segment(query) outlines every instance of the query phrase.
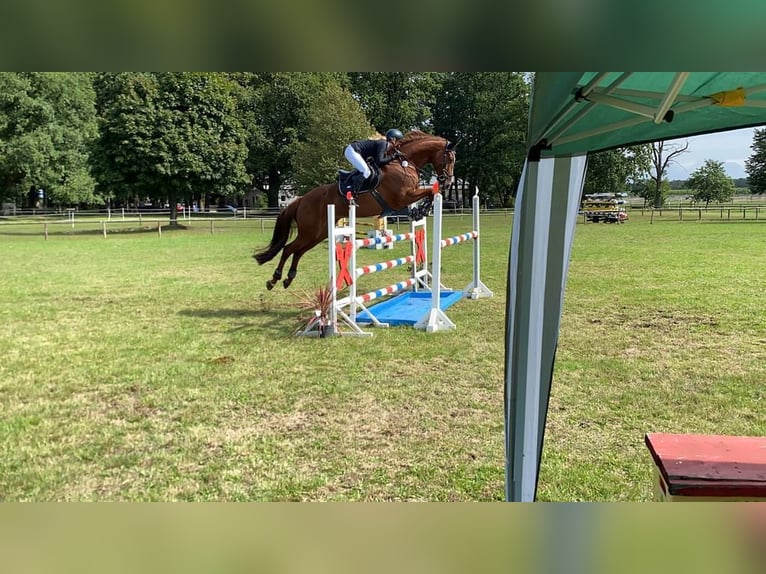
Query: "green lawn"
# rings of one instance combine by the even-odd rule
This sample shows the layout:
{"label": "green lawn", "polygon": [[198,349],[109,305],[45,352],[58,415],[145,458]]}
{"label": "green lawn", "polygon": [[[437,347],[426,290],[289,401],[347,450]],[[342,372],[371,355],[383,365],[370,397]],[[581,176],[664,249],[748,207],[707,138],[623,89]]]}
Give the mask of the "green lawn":
{"label": "green lawn", "polygon": [[[234,221],[195,222],[186,230],[157,232],[156,223],[115,228],[104,239],[99,222],[74,230],[60,225],[45,241],[40,223],[12,227],[0,223],[0,446],[0,501],[138,500],[377,500],[485,501],[503,498],[503,370],[506,273],[511,217],[497,214],[482,218],[482,279],[495,293],[494,298],[459,302],[447,312],[457,330],[430,334],[407,328],[378,329],[372,338],[297,339],[292,335],[301,317],[300,294],[326,283],[326,245],[307,253],[291,289],[264,290],[274,264],[260,267],[250,258],[254,248],[265,245],[271,230],[256,220]],[[762,403],[766,347],[762,306],[762,267],[766,260],[766,221],[680,221],[632,214],[627,225],[578,224],[566,298],[539,489],[540,500],[650,500],[652,468],[642,439],[645,432],[765,433],[766,415]],[[471,279],[471,248],[461,244],[444,253],[443,282],[462,289]],[[366,251],[358,264],[403,256],[405,245],[391,251]],[[447,219],[444,236],[469,230],[469,216]],[[406,270],[371,275],[377,288],[403,279]]]}

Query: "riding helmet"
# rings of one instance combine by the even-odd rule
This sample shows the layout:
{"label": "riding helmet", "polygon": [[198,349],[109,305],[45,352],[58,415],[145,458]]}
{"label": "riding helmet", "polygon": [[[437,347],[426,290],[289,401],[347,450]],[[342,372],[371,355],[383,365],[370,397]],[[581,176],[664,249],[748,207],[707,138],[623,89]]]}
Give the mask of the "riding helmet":
{"label": "riding helmet", "polygon": [[399,140],[403,138],[403,135],[401,131],[397,129],[389,129],[386,133],[386,139],[390,141],[393,140]]}

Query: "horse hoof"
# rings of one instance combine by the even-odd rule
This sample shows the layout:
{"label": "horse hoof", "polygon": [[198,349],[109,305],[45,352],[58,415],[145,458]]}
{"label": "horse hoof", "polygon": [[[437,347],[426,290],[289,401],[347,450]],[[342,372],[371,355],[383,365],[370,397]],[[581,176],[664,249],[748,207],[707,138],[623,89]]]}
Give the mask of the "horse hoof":
{"label": "horse hoof", "polygon": [[283,286],[285,289],[289,287],[292,281],[293,280],[288,278],[283,281]]}
{"label": "horse hoof", "polygon": [[270,281],[267,281],[266,284],[267,290],[272,290],[274,286],[274,282]]}

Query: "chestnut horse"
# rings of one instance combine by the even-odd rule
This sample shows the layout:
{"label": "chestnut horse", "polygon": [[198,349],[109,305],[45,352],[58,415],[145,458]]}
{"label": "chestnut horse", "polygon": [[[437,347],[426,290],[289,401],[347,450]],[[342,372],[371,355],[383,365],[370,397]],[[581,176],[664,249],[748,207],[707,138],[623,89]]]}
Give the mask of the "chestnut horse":
{"label": "chestnut horse", "polygon": [[[380,181],[375,189],[378,197],[372,192],[360,192],[355,199],[357,217],[369,217],[397,211],[424,198],[432,198],[433,190],[429,187],[419,187],[419,170],[430,163],[434,167],[441,191],[452,185],[455,159],[454,144],[443,138],[415,131],[405,135],[398,145],[402,157],[382,167]],[[336,221],[349,215],[348,200],[340,194],[338,181],[314,188],[285,207],[278,216],[270,244],[253,256],[260,265],[271,260],[282,250],[281,257],[272,277],[266,284],[269,291],[281,279],[283,267],[292,254],[292,262],[283,285],[286,289],[295,278],[299,261],[304,254],[327,238],[327,204],[334,204]],[[288,242],[294,222],[297,228],[297,236],[292,242]]]}

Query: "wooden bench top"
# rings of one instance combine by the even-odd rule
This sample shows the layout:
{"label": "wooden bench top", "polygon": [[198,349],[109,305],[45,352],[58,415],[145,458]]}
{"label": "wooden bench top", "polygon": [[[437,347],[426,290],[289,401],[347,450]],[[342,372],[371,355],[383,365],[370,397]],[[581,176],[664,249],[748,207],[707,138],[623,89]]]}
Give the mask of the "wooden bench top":
{"label": "wooden bench top", "polygon": [[672,495],[706,497],[743,497],[766,498],[766,437],[652,433],[645,436],[645,442]]}

